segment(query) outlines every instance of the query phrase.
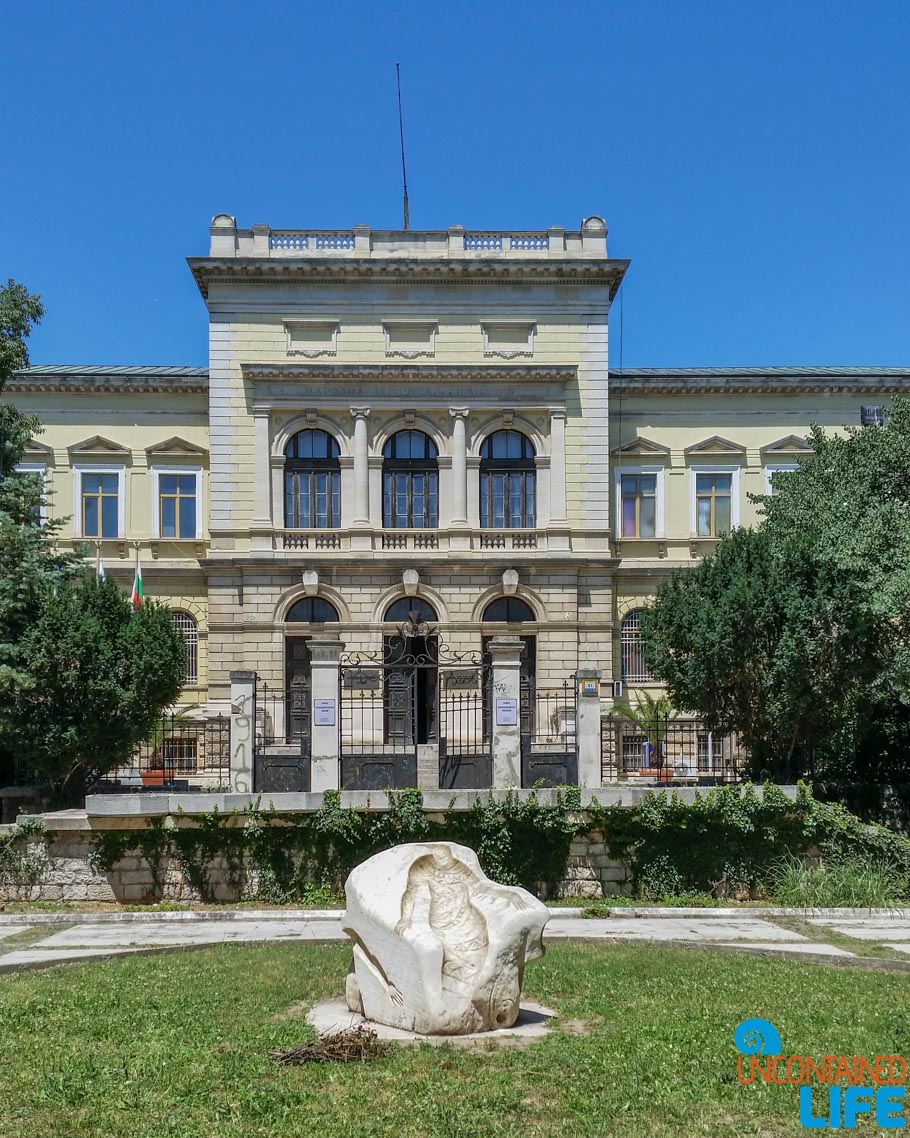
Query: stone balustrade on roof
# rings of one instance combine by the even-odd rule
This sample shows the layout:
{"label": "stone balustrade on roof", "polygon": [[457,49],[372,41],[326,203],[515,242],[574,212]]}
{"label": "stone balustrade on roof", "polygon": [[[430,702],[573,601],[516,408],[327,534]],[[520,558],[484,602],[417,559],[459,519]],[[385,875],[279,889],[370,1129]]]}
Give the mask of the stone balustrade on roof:
{"label": "stone balustrade on roof", "polygon": [[247,229],[238,228],[234,217],[221,213],[213,219],[210,229],[210,257],[264,260],[302,259],[437,260],[570,260],[607,259],[607,225],[601,217],[592,216],[585,219],[577,231],[558,226],[536,231],[473,230],[454,225],[446,230],[374,230],[367,226],[336,230],[302,229],[274,229],[262,223]]}

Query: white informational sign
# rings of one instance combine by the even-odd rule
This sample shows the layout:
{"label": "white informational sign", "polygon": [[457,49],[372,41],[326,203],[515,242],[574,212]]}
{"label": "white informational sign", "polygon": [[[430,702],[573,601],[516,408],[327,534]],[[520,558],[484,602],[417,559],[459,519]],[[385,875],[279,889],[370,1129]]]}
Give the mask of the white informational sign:
{"label": "white informational sign", "polygon": [[336,722],[336,703],[335,699],[316,699],[314,702],[314,726],[334,726]]}
{"label": "white informational sign", "polygon": [[518,701],[514,698],[502,698],[496,700],[496,726],[508,726],[517,725],[518,721]]}

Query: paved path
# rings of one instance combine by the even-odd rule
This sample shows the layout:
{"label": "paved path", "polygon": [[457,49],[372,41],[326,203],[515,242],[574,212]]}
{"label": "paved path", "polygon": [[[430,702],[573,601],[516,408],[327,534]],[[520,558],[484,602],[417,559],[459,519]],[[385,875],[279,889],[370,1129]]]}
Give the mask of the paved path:
{"label": "paved path", "polygon": [[[875,910],[862,915],[855,910],[805,911],[773,909],[633,909],[622,907],[603,919],[582,919],[579,910],[556,909],[546,931],[546,942],[622,943],[643,942],[707,946],[804,958],[831,958],[852,959],[887,956],[910,968],[905,956],[910,953],[910,912]],[[72,913],[0,914],[0,973],[135,953],[188,949],[226,943],[282,942],[319,944],[346,943],[339,910],[229,910],[219,911],[144,913]]]}

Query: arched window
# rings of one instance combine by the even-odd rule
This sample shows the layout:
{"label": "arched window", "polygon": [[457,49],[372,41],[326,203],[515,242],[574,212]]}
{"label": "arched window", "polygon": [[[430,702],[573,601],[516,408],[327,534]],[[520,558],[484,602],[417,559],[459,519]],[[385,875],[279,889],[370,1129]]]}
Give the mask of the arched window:
{"label": "arched window", "polygon": [[480,480],[480,523],[482,528],[502,529],[515,528],[531,528],[535,527],[536,499],[535,451],[531,442],[523,433],[512,430],[499,430],[488,436],[481,445]]}
{"label": "arched window", "polygon": [[438,525],[438,450],[432,440],[421,431],[405,430],[392,435],[383,449],[383,527],[388,528],[436,529]]}
{"label": "arched window", "polygon": [[636,610],[627,614],[621,621],[620,639],[621,643],[621,675],[623,680],[631,683],[652,681],[652,677],[645,660],[645,644],[641,629],[641,610]]}
{"label": "arched window", "polygon": [[402,623],[415,618],[415,623],[436,622],[438,618],[435,609],[427,602],[421,598],[405,596],[391,603],[384,614],[383,620],[387,623]]}
{"label": "arched window", "polygon": [[318,597],[303,597],[292,605],[285,617],[285,621],[289,623],[322,623],[339,621],[339,614],[333,605],[325,599]]}
{"label": "arched window", "polygon": [[482,616],[482,622],[497,622],[520,623],[536,621],[536,617],[529,605],[519,598],[509,596],[497,598],[487,605]]}
{"label": "arched window", "polygon": [[285,528],[336,529],[340,523],[340,467],[338,442],[324,430],[306,429],[294,435],[285,448]]}
{"label": "arched window", "polygon": [[171,618],[175,627],[184,637],[186,648],[186,666],[185,685],[194,685],[198,683],[198,627],[197,622],[192,615],[183,611],[176,610],[171,612]]}

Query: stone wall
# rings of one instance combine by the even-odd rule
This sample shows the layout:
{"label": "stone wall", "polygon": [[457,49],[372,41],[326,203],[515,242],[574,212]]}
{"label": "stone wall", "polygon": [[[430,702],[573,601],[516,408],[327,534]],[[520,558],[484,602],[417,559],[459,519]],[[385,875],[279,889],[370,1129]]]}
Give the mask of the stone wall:
{"label": "stone wall", "polygon": [[[93,832],[87,828],[83,830],[49,830],[46,839],[32,838],[25,844],[23,862],[34,870],[20,875],[0,874],[0,902],[105,902],[127,904],[153,903],[157,901],[192,902],[201,900],[175,860],[164,859],[159,868],[159,880],[156,884],[151,864],[137,855],[121,858],[108,872],[93,869],[90,856],[95,848]],[[595,833],[573,840],[565,879],[557,884],[556,898],[579,897],[591,899],[620,894],[627,891],[628,870],[625,865],[611,858],[601,835]],[[255,872],[250,873],[238,884],[225,860],[216,858],[207,868],[209,882],[216,902],[237,902],[242,892],[256,890]],[[312,876],[315,883],[319,878],[318,866],[314,866]]]}

